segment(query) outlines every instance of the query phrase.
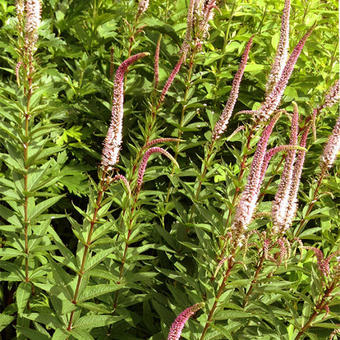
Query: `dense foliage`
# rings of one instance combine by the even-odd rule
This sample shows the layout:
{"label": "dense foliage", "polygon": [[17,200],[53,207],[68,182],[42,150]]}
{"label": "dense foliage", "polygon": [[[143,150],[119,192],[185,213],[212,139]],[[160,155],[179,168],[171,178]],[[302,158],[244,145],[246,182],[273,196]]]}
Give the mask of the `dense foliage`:
{"label": "dense foliage", "polygon": [[[0,200],[0,339],[38,340],[87,339],[188,339],[336,339],[340,331],[339,305],[340,280],[339,215],[339,162],[335,158],[340,146],[339,100],[338,3],[334,0],[302,0],[290,1],[262,0],[223,1],[181,0],[115,0],[43,0],[0,1],[1,38],[0,47]],[[273,62],[282,57],[280,75],[270,76]],[[288,56],[278,52],[280,44],[289,44]],[[286,189],[289,195],[286,208],[280,203]],[[285,210],[285,221],[281,222],[276,209]],[[294,183],[299,204],[295,214]]]}

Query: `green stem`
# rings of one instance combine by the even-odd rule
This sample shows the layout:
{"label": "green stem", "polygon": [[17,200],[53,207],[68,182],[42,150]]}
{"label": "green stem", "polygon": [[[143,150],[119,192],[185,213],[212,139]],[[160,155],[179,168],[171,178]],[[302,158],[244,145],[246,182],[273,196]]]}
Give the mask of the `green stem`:
{"label": "green stem", "polygon": [[335,279],[332,283],[326,290],[320,302],[317,304],[313,313],[310,317],[309,319],[301,329],[295,338],[295,340],[296,340],[300,339],[307,329],[311,327],[314,320],[327,305],[328,299],[332,292],[336,286],[337,280]]}
{"label": "green stem", "polygon": [[327,167],[325,166],[323,166],[320,173],[316,187],[314,192],[313,197],[311,201],[308,206],[308,208],[305,215],[301,221],[297,231],[294,236],[298,236],[301,232],[305,226],[308,222],[307,218],[311,212],[314,206],[318,199],[318,193],[322,183],[322,181],[325,176],[327,172]]}
{"label": "green stem", "polygon": [[[99,190],[94,211],[93,216],[90,223],[90,227],[86,243],[84,246],[84,251],[79,272],[78,273],[78,277],[76,286],[72,301],[71,302],[76,305],[78,299],[80,288],[85,272],[85,268],[89,251],[92,241],[92,237],[97,219],[98,212],[101,206],[102,199],[106,189],[105,185],[106,175],[106,170],[104,169],[100,182],[99,186]],[[73,330],[72,329],[75,310],[74,309],[71,313],[67,329],[69,331]]]}
{"label": "green stem", "polygon": [[223,280],[219,288],[212,307],[209,312],[207,320],[201,335],[200,340],[203,340],[213,320],[213,317],[217,307],[220,298],[226,286],[227,282],[235,263],[234,262],[234,253],[233,253],[228,261],[228,268],[223,278]]}

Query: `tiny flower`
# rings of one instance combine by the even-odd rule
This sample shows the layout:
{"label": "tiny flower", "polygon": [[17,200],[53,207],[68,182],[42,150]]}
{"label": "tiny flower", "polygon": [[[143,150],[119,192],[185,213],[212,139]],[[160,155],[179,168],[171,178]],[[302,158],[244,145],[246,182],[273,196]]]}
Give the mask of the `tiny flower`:
{"label": "tiny flower", "polygon": [[239,68],[233,80],[232,87],[229,97],[224,109],[218,122],[217,122],[213,131],[212,140],[214,141],[218,139],[222,135],[225,130],[227,126],[237,100],[239,93],[240,84],[241,82],[248,58],[249,53],[253,39],[253,35],[249,40],[244,51]]}
{"label": "tiny flower", "polygon": [[325,166],[330,169],[333,165],[338,154],[340,150],[340,115],[336,122],[335,126],[332,132],[324,149],[321,159],[321,167]]}
{"label": "tiny flower", "polygon": [[271,115],[277,108],[280,103],[283,94],[292,73],[297,60],[304,46],[306,41],[311,34],[314,27],[309,30],[299,42],[294,49],[289,58],[282,72],[280,79],[276,84],[273,89],[266,97],[264,102],[260,108],[256,112],[256,118],[260,120],[267,120]]}
{"label": "tiny flower", "polygon": [[233,223],[231,229],[233,236],[233,242],[235,246],[242,246],[245,238],[244,235],[247,227],[251,221],[255,210],[260,189],[261,181],[263,180],[262,173],[262,168],[265,157],[268,141],[272,131],[280,115],[276,114],[264,130],[260,139],[257,145],[257,148],[254,155],[250,171],[245,188],[242,193],[236,211]]}
{"label": "tiny flower", "polygon": [[160,153],[164,155],[170,159],[178,168],[179,166],[177,162],[170,153],[163,149],[164,148],[156,147],[152,147],[146,151],[141,161],[140,166],[138,171],[137,186],[136,191],[137,195],[140,191],[143,183],[143,180],[148,160],[153,153]]}
{"label": "tiny flower", "polygon": [[147,53],[140,53],[130,57],[123,62],[118,68],[116,72],[114,83],[113,101],[112,110],[111,122],[104,143],[102,154],[102,158],[101,165],[104,169],[108,170],[112,170],[114,166],[119,160],[119,154],[121,146],[122,140],[123,114],[124,92],[124,76],[127,69],[129,65],[130,65],[139,59],[150,54]]}
{"label": "tiny flower", "polygon": [[275,58],[266,86],[266,93],[268,94],[273,88],[280,79],[288,56],[289,40],[289,28],[290,6],[290,0],[286,0],[285,3],[282,18],[281,25],[280,38],[277,49]]}
{"label": "tiny flower", "polygon": [[183,329],[185,325],[185,324],[191,316],[192,316],[199,310],[204,307],[204,303],[198,303],[186,309],[177,316],[177,317],[171,326],[168,336],[167,340],[179,340]]}

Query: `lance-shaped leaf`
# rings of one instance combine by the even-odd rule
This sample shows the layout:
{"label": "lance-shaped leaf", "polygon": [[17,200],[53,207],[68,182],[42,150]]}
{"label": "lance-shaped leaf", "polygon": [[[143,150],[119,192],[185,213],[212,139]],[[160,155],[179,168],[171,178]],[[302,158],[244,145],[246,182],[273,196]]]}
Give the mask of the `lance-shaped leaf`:
{"label": "lance-shaped leaf", "polygon": [[[274,224],[273,232],[276,234],[283,226],[284,221],[287,213],[289,199],[290,189],[292,181],[294,168],[294,163],[296,155],[296,150],[294,149],[287,153],[284,168],[281,177],[280,183],[273,202],[272,207],[272,216]],[[298,139],[298,125],[299,117],[297,103],[293,103],[294,111],[292,119],[290,141],[290,145],[294,146],[297,145]]]}
{"label": "lance-shaped leaf", "polygon": [[321,159],[321,167],[325,166],[330,169],[333,165],[338,154],[340,150],[340,115],[337,120],[334,128],[323,151],[323,153]]}
{"label": "lance-shaped leaf", "polygon": [[158,147],[152,147],[146,151],[142,159],[138,172],[137,184],[136,193],[137,195],[140,191],[143,183],[143,180],[148,160],[153,153],[160,153],[164,155],[170,159],[178,168],[179,166],[177,162],[173,156],[168,152],[162,148]]}
{"label": "lance-shaped leaf", "polygon": [[249,53],[253,39],[253,35],[249,40],[244,51],[239,68],[233,80],[232,87],[229,98],[226,104],[219,120],[216,124],[213,131],[212,140],[214,141],[218,139],[222,135],[225,130],[227,126],[231,116],[239,94],[240,85],[247,62]]}
{"label": "lance-shaped leaf", "polygon": [[193,315],[204,306],[204,303],[198,303],[186,309],[178,315],[174,322],[173,322],[169,332],[167,340],[179,340],[181,336],[182,331],[185,325],[189,318]]}
{"label": "lance-shaped leaf", "polygon": [[245,232],[247,227],[251,221],[255,210],[258,198],[261,182],[263,178],[262,172],[262,168],[266,153],[269,138],[280,114],[278,112],[272,119],[264,130],[258,143],[256,151],[254,155],[250,171],[245,188],[242,193],[236,211],[233,223],[231,227],[232,235],[232,239],[235,246],[242,246],[245,239]]}
{"label": "lance-shaped leaf", "polygon": [[130,65],[139,59],[150,54],[145,52],[143,52],[132,56],[125,60],[118,68],[116,72],[114,83],[113,101],[112,108],[111,122],[104,142],[104,146],[102,152],[102,158],[101,165],[104,169],[108,170],[112,170],[114,166],[119,160],[119,154],[121,146],[122,140],[123,116],[124,90],[124,76],[127,69]]}
{"label": "lance-shaped leaf", "polygon": [[289,39],[289,28],[290,6],[291,8],[290,0],[286,0],[285,3],[283,12],[282,17],[280,35],[279,43],[278,44],[275,59],[270,73],[268,79],[266,86],[266,93],[268,94],[274,87],[279,80],[281,76],[286,62],[288,57]]}

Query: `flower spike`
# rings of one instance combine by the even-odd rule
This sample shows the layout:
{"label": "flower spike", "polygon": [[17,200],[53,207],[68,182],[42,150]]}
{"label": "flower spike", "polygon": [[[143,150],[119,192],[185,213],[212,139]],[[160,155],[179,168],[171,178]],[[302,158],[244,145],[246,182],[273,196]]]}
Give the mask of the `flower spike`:
{"label": "flower spike", "polygon": [[124,76],[127,69],[130,65],[139,59],[150,54],[145,52],[143,52],[132,56],[125,60],[118,68],[116,72],[114,83],[114,87],[111,122],[104,142],[104,146],[102,152],[102,158],[101,165],[104,169],[108,170],[112,170],[119,159],[119,154],[121,146],[122,140],[123,113],[124,93]]}
{"label": "flower spike", "polygon": [[233,111],[236,102],[239,94],[240,85],[246,65],[248,58],[249,53],[253,40],[253,35],[249,40],[244,51],[239,68],[233,80],[232,87],[229,97],[224,109],[218,122],[217,122],[213,131],[212,140],[214,141],[218,139],[222,135],[226,128]]}
{"label": "flower spike", "polygon": [[280,79],[286,62],[288,57],[289,39],[289,30],[290,4],[290,0],[286,0],[285,3],[282,18],[281,24],[280,39],[278,44],[275,58],[266,86],[266,93],[269,94],[269,93]]}
{"label": "flower spike", "polygon": [[26,48],[29,52],[29,54],[33,54],[36,49],[36,44],[38,37],[37,30],[41,22],[41,5],[40,0],[27,0],[25,8],[26,12],[25,31],[26,35],[25,38],[25,42]]}
{"label": "flower spike", "polygon": [[[292,150],[288,152],[285,162],[284,168],[282,172],[280,183],[278,189],[276,193],[272,207],[272,214],[274,225],[273,231],[275,235],[279,230],[283,228],[285,223],[285,217],[287,213],[290,191],[293,175],[294,167],[294,163],[296,155],[296,149],[292,149]],[[297,145],[298,139],[298,132],[299,124],[298,126],[299,117],[297,104],[293,102],[294,112],[293,114],[291,128],[290,145],[293,146]]]}
{"label": "flower spike", "polygon": [[335,126],[332,132],[324,149],[321,159],[321,167],[325,166],[330,169],[333,165],[338,154],[340,150],[340,115],[336,122]]}
{"label": "flower spike", "polygon": [[[293,174],[290,186],[289,196],[287,205],[286,214],[281,222],[280,226],[273,231],[278,234],[282,234],[286,232],[286,231],[291,225],[296,213],[298,207],[298,203],[297,196],[304,162],[305,158],[306,150],[299,150],[294,165]],[[309,125],[305,130],[301,138],[300,145],[303,148],[305,148],[308,135],[310,129]]]}
{"label": "flower spike", "polygon": [[255,210],[260,189],[262,177],[262,168],[265,157],[268,141],[274,127],[280,115],[278,112],[272,119],[263,132],[254,155],[246,186],[241,195],[240,200],[236,209],[236,212],[233,223],[231,227],[232,235],[232,239],[235,246],[242,246],[245,238],[244,235],[247,227],[251,221]]}
{"label": "flower spike", "polygon": [[137,195],[140,191],[143,183],[143,180],[148,160],[150,156],[154,153],[160,153],[164,155],[170,159],[178,168],[179,166],[177,162],[173,156],[168,152],[162,148],[158,147],[152,147],[146,151],[142,159],[138,172],[137,185],[136,191]]}
{"label": "flower spike", "polygon": [[186,309],[178,315],[174,322],[172,323],[168,336],[167,340],[179,340],[183,329],[188,319],[204,306],[204,305],[203,301],[202,303],[198,303]]}
{"label": "flower spike", "polygon": [[159,80],[159,63],[160,45],[162,37],[162,35],[161,33],[158,39],[155,52],[154,63],[154,88],[157,89]]}
{"label": "flower spike", "polygon": [[273,89],[266,97],[264,102],[261,107],[257,111],[256,118],[265,122],[277,108],[280,103],[282,96],[287,85],[290,77],[292,73],[296,62],[304,46],[306,41],[311,34],[314,28],[314,25],[304,36],[299,42],[294,49],[289,58],[282,72],[281,78],[276,84]]}
{"label": "flower spike", "polygon": [[137,15],[138,17],[144,13],[148,8],[149,4],[149,0],[140,0],[138,4],[138,13]]}

